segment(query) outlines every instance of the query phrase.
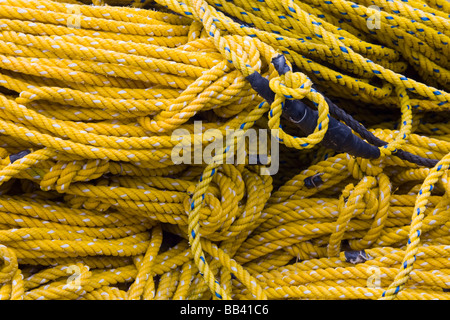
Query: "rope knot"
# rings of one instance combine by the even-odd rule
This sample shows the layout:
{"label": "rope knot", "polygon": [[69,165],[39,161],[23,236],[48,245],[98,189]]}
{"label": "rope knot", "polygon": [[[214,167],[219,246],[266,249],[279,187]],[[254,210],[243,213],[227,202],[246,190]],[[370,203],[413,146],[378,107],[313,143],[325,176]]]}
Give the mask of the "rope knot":
{"label": "rope knot", "polygon": [[293,99],[300,100],[304,98],[311,90],[312,86],[312,82],[305,74],[298,72],[289,71],[284,74],[280,76],[273,78],[269,81],[269,85],[273,92],[276,94],[283,96],[287,99]]}

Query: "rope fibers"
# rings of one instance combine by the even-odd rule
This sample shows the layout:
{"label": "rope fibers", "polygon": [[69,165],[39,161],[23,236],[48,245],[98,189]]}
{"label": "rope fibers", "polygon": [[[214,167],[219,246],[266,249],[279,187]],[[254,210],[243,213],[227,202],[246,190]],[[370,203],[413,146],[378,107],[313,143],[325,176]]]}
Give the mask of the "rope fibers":
{"label": "rope fibers", "polygon": [[[102,1],[0,0],[0,298],[4,300],[65,299],[105,300],[168,299],[448,299],[450,286],[450,129],[448,111],[450,96],[450,3],[445,0],[294,0],[210,0]],[[226,163],[233,149],[248,155],[250,146],[239,148],[239,144],[252,129],[272,132],[266,144],[278,143],[278,159],[273,153],[267,162]],[[375,157],[355,156],[350,142],[344,152],[333,129],[345,127],[363,151],[370,147]],[[204,153],[220,135],[232,138],[221,152],[213,152],[211,162],[196,159],[198,149]],[[173,151],[183,140],[195,145],[191,164],[174,161]],[[313,120],[303,124],[292,112],[301,107]],[[279,170],[267,175],[268,167],[278,160]]]}

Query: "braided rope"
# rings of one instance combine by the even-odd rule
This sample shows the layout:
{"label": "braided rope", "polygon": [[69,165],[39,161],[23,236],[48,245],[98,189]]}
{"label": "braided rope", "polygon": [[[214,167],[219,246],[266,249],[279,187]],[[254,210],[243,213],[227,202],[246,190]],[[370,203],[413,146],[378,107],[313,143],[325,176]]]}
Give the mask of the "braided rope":
{"label": "braided rope", "polygon": [[[2,0],[0,10],[0,300],[71,299],[98,300],[201,299],[449,299],[450,219],[449,201],[450,131],[448,121],[450,50],[450,6],[447,1],[387,0],[372,1],[324,0],[187,0],[128,1],[120,0],[75,1],[69,0]],[[322,144],[335,116],[381,153],[377,160],[355,157]],[[287,105],[295,100],[318,113],[309,135],[298,134],[298,127],[283,116]],[[266,102],[248,78],[256,73],[268,82],[265,88],[275,99]],[[252,154],[252,146],[243,145],[251,132],[256,132],[267,148]],[[280,74],[271,61],[282,54],[290,70]],[[181,146],[184,163],[174,160],[174,151]],[[279,163],[276,174],[269,170]]]}

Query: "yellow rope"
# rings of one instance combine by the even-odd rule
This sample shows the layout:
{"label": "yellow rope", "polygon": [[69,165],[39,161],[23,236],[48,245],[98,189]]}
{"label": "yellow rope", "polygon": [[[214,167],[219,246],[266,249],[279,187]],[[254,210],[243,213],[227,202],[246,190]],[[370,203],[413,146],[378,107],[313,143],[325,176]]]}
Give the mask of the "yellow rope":
{"label": "yellow rope", "polygon": [[[447,113],[450,100],[450,6],[447,1],[389,0],[281,0],[169,0],[143,1],[1,0],[0,9],[0,299],[166,300],[176,299],[449,299],[450,279],[450,179],[450,127]],[[369,160],[325,146],[335,115],[329,99],[386,144],[374,146],[380,156]],[[307,134],[285,116],[287,107],[299,101],[318,115]],[[267,136],[268,163],[250,161],[251,146],[241,145],[251,131]],[[259,74],[274,100],[265,99],[249,79]],[[433,162],[428,166],[403,158],[401,151]],[[287,70],[280,72],[272,62],[283,54]],[[183,158],[189,163],[174,160],[174,151],[182,145]],[[353,126],[354,134],[374,144]],[[268,169],[278,163],[277,173]],[[247,161],[235,163],[241,155]],[[267,155],[257,149],[259,158]],[[221,148],[211,149],[219,141]]]}

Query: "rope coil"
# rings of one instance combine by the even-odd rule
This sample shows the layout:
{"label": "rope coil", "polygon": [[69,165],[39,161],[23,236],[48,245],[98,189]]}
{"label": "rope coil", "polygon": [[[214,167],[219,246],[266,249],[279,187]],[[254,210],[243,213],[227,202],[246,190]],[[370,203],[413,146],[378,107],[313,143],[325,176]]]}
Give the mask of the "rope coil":
{"label": "rope coil", "polygon": [[[450,6],[446,1],[392,0],[369,1],[325,0],[232,0],[144,1],[0,0],[0,300],[71,299],[102,300],[179,299],[449,299],[449,203],[450,129],[447,112],[449,96]],[[266,131],[265,152],[258,148],[257,155],[244,143],[249,132],[257,132],[258,142]],[[239,163],[229,162],[250,154],[259,161]],[[172,152],[181,146],[184,163],[175,162]],[[269,168],[279,162],[278,172],[271,174]]]}

